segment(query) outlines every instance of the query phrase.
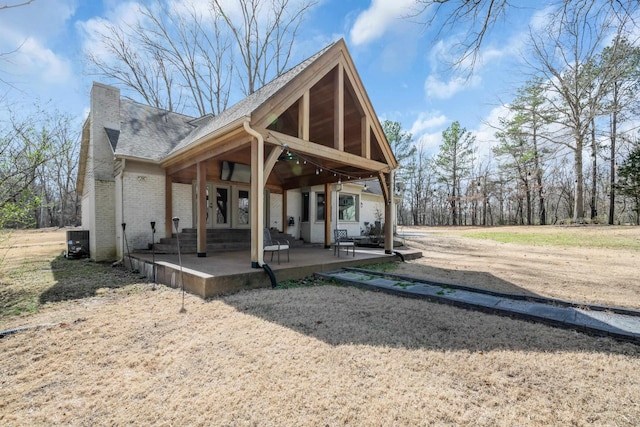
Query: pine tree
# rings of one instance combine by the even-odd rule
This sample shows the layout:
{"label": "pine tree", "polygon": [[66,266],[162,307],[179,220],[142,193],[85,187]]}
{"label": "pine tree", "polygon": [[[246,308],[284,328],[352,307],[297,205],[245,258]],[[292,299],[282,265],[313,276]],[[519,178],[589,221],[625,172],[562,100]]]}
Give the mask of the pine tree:
{"label": "pine tree", "polygon": [[460,206],[461,184],[461,179],[468,176],[471,171],[471,166],[475,152],[475,137],[464,128],[461,127],[459,121],[454,121],[442,134],[443,142],[440,146],[440,150],[435,160],[440,182],[445,183],[449,189],[449,194],[448,199],[451,211],[452,224],[457,225],[461,223],[462,217]]}

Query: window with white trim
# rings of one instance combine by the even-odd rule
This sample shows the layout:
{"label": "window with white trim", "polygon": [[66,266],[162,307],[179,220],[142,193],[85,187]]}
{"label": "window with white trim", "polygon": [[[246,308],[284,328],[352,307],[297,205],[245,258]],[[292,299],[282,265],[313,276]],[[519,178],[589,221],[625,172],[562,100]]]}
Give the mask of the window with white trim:
{"label": "window with white trim", "polygon": [[357,201],[358,197],[356,195],[348,194],[339,194],[339,221],[349,221],[358,222],[358,205]]}

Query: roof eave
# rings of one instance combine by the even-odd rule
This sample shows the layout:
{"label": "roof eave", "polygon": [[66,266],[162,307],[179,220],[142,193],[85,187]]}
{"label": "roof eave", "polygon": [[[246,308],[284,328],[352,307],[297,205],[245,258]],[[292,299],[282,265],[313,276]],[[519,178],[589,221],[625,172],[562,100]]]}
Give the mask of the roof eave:
{"label": "roof eave", "polygon": [[156,160],[129,155],[115,154],[114,157],[115,160],[122,160],[120,159],[135,161],[144,163],[148,163],[156,165],[160,165],[160,164],[162,160]]}
{"label": "roof eave", "polygon": [[166,167],[174,160],[186,152],[196,147],[202,143],[211,139],[214,139],[224,135],[240,127],[243,127],[243,122],[252,120],[250,116],[244,115],[237,119],[214,131],[199,138],[188,145],[170,154],[158,162],[161,166]]}

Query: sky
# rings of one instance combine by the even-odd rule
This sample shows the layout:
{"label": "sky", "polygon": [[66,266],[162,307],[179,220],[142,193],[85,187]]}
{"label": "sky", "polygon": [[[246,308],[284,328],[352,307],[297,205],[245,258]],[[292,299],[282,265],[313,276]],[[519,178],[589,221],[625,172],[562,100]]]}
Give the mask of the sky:
{"label": "sky", "polygon": [[[526,7],[513,9],[505,19],[501,19],[485,40],[473,73],[469,75],[450,68],[453,48],[464,37],[464,32],[452,27],[438,33],[437,26],[425,26],[423,16],[407,17],[414,14],[414,0],[320,0],[307,16],[297,40],[298,57],[291,62],[292,66],[337,39],[344,38],[374,108],[380,119],[398,121],[429,154],[437,151],[442,131],[456,120],[476,135],[479,152],[487,152],[495,142],[491,125],[506,112],[502,104],[511,100],[515,91],[526,79],[522,60],[528,28],[540,18],[540,5],[536,10]],[[92,48],[92,29],[103,22],[130,18],[136,6],[134,1],[106,0],[35,0],[26,6],[0,10],[0,80],[0,101],[12,110],[27,111],[36,103],[70,114],[82,121],[88,112],[91,81],[105,81],[98,76],[88,74],[84,51]],[[5,0],[1,5],[21,3],[25,0]]]}

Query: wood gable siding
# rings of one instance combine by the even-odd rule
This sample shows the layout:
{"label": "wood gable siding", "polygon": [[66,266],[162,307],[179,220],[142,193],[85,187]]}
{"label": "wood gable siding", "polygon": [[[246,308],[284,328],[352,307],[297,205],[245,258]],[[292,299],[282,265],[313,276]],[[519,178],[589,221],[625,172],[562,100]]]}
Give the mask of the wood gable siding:
{"label": "wood gable siding", "polygon": [[[331,169],[345,170],[342,180],[375,177],[381,170],[386,172],[396,167],[397,163],[344,42],[340,40],[272,98],[257,108],[251,116],[252,127],[264,134],[265,142],[278,145],[285,143],[290,149],[318,159],[318,164],[326,164]],[[312,167],[302,173],[297,170],[296,177],[305,181],[304,185],[312,185],[325,182],[326,178],[314,178],[316,168]],[[285,174],[280,181],[284,188],[296,188],[288,182],[293,177]]]}

